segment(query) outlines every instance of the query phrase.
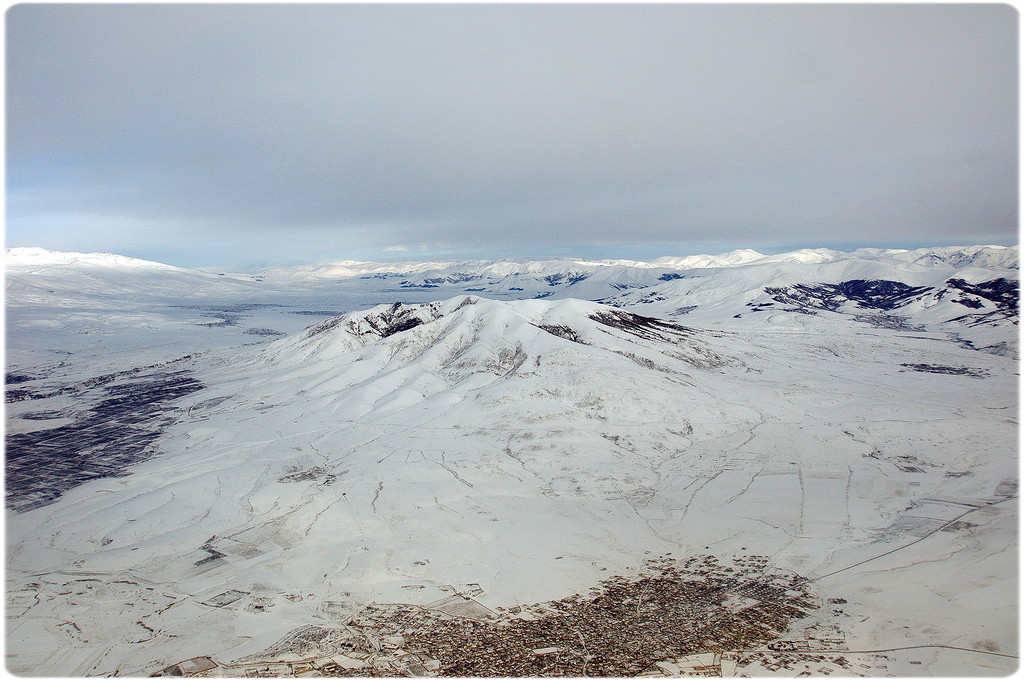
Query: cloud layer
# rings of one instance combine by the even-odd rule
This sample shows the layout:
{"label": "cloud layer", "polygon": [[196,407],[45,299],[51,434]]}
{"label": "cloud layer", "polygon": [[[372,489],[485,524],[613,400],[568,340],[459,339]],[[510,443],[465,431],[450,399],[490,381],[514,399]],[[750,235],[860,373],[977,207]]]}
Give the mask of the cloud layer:
{"label": "cloud layer", "polygon": [[[526,247],[541,255],[561,248],[628,245],[782,241],[807,243],[1014,240],[1017,226],[1017,15],[1006,5],[26,5],[8,10],[8,244],[145,253],[179,250],[178,260],[203,261],[295,259],[453,250],[496,256]],[[188,245],[204,244],[200,257]]]}

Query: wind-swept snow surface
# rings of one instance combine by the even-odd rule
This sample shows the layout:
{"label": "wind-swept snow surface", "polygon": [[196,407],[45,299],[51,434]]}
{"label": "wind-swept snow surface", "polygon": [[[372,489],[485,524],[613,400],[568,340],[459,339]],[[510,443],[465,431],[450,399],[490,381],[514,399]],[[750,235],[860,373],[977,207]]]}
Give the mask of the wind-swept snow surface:
{"label": "wind-swept snow surface", "polygon": [[[701,566],[683,581],[688,622],[752,621],[786,609],[772,633],[720,639],[722,648],[635,652],[658,672],[710,666],[723,674],[816,673],[970,675],[1005,674],[1016,668],[1017,383],[1015,269],[964,249],[933,260],[909,254],[899,266],[893,253],[758,259],[751,251],[668,278],[659,267],[593,265],[619,298],[616,305],[562,295],[585,281],[548,265],[510,267],[508,277],[556,276],[557,296],[512,301],[470,292],[417,303],[385,303],[330,317],[281,337],[254,337],[244,346],[228,335],[199,356],[156,360],[90,385],[72,382],[59,394],[55,364],[8,368],[9,421],[31,456],[83,429],[114,422],[160,435],[115,474],[65,486],[57,457],[33,460],[38,477],[62,485],[57,496],[17,507],[20,491],[9,487],[8,542],[8,670],[31,675],[149,674],[173,665],[214,674],[332,672],[441,674],[468,668],[442,651],[410,659],[406,645],[444,641],[417,624],[390,630],[384,615],[412,603],[416,617],[437,617],[479,642],[525,630],[519,619],[578,613],[567,599],[614,575],[628,581],[603,587],[630,599],[621,616],[640,618],[646,593],[668,593],[670,567],[650,577],[656,555]],[[580,629],[580,642],[518,641],[516,656],[601,666],[596,639]],[[303,299],[281,287],[277,307],[237,312],[280,321]],[[254,283],[221,278],[225,300]],[[145,405],[145,419],[126,420],[125,405]],[[582,610],[603,612],[599,595]],[[168,314],[166,324],[196,323]]]}

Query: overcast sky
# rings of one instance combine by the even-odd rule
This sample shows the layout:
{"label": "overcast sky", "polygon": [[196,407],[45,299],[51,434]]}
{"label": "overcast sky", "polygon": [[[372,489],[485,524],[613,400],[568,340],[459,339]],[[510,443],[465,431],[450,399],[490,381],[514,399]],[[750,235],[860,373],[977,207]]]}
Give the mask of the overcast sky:
{"label": "overcast sky", "polygon": [[655,257],[751,247],[771,251],[803,246],[909,246],[1017,242],[1017,12],[1006,5],[22,5],[7,11],[7,245],[82,251],[109,251],[188,266],[358,259],[379,260],[466,257]]}

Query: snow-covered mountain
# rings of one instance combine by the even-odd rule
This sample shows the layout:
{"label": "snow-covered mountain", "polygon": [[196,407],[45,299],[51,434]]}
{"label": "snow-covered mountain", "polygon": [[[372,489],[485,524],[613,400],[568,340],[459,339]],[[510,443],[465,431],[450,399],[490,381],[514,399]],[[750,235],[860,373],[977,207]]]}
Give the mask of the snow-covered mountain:
{"label": "snow-covered mountain", "polygon": [[464,267],[471,267],[488,263],[485,261],[466,262],[436,261],[419,261],[384,263],[345,260],[322,264],[262,269],[248,275],[259,279],[274,282],[291,282],[333,280],[353,277],[382,278],[410,275],[426,271],[443,269],[457,265]]}
{"label": "snow-covered mountain", "polygon": [[903,261],[926,266],[983,267],[1010,269],[1019,269],[1019,247],[1015,246],[1008,247],[975,245],[977,246],[927,248],[908,250],[858,249],[855,254],[867,254],[898,261]]}
{"label": "snow-covered mountain", "polygon": [[[734,268],[688,271],[656,285],[621,292],[603,299],[605,303],[647,310],[647,314],[672,317],[687,314],[720,324],[727,318],[767,317],[772,324],[792,319],[794,314],[823,316],[900,329],[941,331],[985,347],[1002,342],[1005,333],[991,327],[1017,326],[1019,317],[1019,283],[1016,269],[1000,266],[951,265],[943,260],[923,256],[895,264],[890,257],[857,256],[818,261],[769,261]],[[1011,261],[1005,258],[1000,261],[1008,265]]]}
{"label": "snow-covered mountain", "polygon": [[5,265],[9,268],[34,268],[39,269],[57,266],[64,268],[75,266],[86,268],[92,267],[111,268],[117,267],[156,270],[172,270],[183,271],[182,269],[160,263],[108,253],[86,253],[64,252],[35,247],[6,248]]}
{"label": "snow-covered mountain", "polygon": [[108,253],[67,253],[38,248],[6,248],[4,263],[7,295],[20,301],[32,295],[36,301],[45,301],[49,295],[55,294],[59,296],[100,294],[168,296],[180,299],[183,288],[192,287],[194,297],[202,297],[231,290],[245,289],[247,282],[216,274]]}
{"label": "snow-covered mountain", "polygon": [[[544,623],[546,601],[587,594],[601,579],[631,579],[651,556],[732,558],[764,575],[790,574],[814,602],[759,638],[758,648],[827,649],[864,674],[977,674],[1011,670],[1016,652],[1015,563],[1017,484],[1016,275],[1003,249],[933,249],[935,254],[806,252],[787,258],[740,253],[736,263],[693,269],[586,261],[482,264],[424,270],[415,277],[351,277],[290,288],[269,278],[222,290],[218,309],[234,321],[187,337],[180,331],[206,323],[183,284],[180,307],[150,309],[151,298],[122,301],[123,329],[145,312],[162,320],[148,335],[84,346],[75,340],[97,323],[78,310],[50,307],[52,343],[71,349],[58,365],[35,326],[43,316],[18,316],[9,341],[28,363],[9,365],[8,458],[8,669],[37,675],[148,674],[182,661],[233,676],[271,669],[289,674],[341,665],[368,674],[418,668],[406,657],[419,624],[395,628],[380,618],[397,602],[418,612],[471,617],[480,631],[519,612]],[[723,576],[704,606],[739,617],[765,597],[764,588]],[[736,673],[797,672],[808,658],[753,658],[731,662]],[[243,335],[241,329],[281,323],[297,326],[284,335]],[[453,663],[443,653],[416,647],[441,671]],[[543,656],[551,646],[532,639],[513,645]],[[481,278],[402,287],[460,273]],[[243,290],[268,307],[241,309]],[[94,294],[109,317],[117,301]],[[158,337],[162,350],[131,346]],[[9,306],[26,305],[8,288]]]}

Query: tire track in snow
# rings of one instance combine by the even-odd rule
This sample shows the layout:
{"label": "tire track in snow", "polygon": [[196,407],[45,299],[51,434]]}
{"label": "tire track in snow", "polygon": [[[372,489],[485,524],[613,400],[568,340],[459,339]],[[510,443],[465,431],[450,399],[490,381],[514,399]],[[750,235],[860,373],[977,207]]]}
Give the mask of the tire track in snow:
{"label": "tire track in snow", "polygon": [[762,469],[754,473],[743,488],[721,504],[720,507],[724,507],[728,506],[749,490],[755,480],[763,471],[763,466]]}
{"label": "tire track in snow", "polygon": [[684,521],[689,509],[697,495],[709,484],[719,476],[724,471],[716,471],[711,477],[706,479],[693,493],[683,508],[679,519],[676,524],[677,527],[681,525]]}
{"label": "tire track in snow", "polygon": [[329,504],[316,514],[310,523],[306,528],[303,534],[304,537],[309,535],[312,528],[323,514],[332,507],[342,501],[346,497],[340,497]]}
{"label": "tire track in snow", "polygon": [[377,511],[376,507],[376,503],[382,490],[384,485],[383,481],[379,481],[378,486],[371,501],[371,507],[373,512],[376,513]]}
{"label": "tire track in snow", "polygon": [[440,461],[434,461],[451,474],[456,480],[473,489],[474,485],[460,476],[445,460],[445,454],[442,450],[441,454],[442,460]]}

